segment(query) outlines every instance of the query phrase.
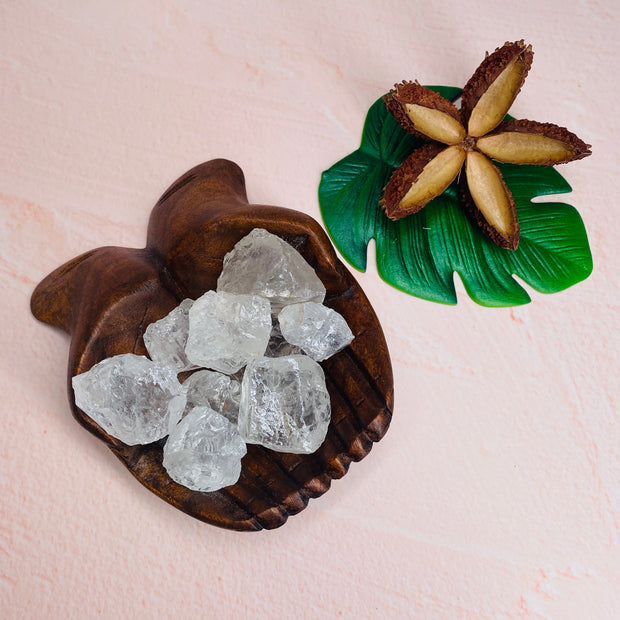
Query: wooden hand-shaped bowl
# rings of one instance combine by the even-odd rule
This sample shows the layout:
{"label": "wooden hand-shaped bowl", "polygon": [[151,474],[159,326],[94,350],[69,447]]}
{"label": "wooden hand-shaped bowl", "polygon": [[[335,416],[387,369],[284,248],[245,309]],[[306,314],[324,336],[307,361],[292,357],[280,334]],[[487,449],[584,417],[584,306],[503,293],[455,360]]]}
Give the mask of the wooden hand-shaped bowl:
{"label": "wooden hand-shaped bowl", "polygon": [[[52,272],[35,289],[30,304],[35,317],[71,334],[68,376],[70,406],[77,421],[106,444],[140,482],[163,499],[192,516],[218,526],[238,530],[257,530],[281,526],[289,516],[305,509],[309,499],[327,492],[332,480],[344,476],[351,461],[361,460],[384,434],[390,423],[393,399],[392,370],[384,336],[376,315],[362,290],[336,256],[333,247],[320,226],[307,215],[288,209],[248,204],[242,170],[235,164],[225,160],[214,160],[191,169],[166,191],[150,214],[146,249],[104,247],[85,253]],[[264,228],[286,240],[304,256],[327,287],[326,304],[344,315],[356,338],[350,347],[322,363],[331,400],[332,418],[326,440],[316,453],[308,455],[283,454],[249,444],[238,483],[212,494],[192,491],[171,480],[162,465],[164,439],[148,445],[128,446],[105,432],[75,405],[70,377],[86,371],[105,358],[128,352],[146,355],[142,334],[148,325],[166,315],[184,298],[196,299],[206,291],[215,288],[225,254],[255,227]]]}

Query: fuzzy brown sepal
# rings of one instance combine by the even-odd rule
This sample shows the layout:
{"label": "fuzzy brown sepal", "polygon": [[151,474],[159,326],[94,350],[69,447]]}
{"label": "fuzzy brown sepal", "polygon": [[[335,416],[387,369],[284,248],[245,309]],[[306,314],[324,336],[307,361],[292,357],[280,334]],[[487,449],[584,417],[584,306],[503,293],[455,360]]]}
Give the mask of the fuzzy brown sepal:
{"label": "fuzzy brown sepal", "polygon": [[513,100],[517,96],[531,66],[533,58],[533,53],[530,45],[526,46],[524,40],[514,42],[506,42],[503,46],[498,48],[491,54],[486,56],[463,89],[461,99],[461,116],[463,124],[467,127],[472,111],[482,96],[510,62],[518,56],[523,54],[524,68],[521,83],[514,93]]}
{"label": "fuzzy brown sepal", "polygon": [[423,208],[427,203],[421,204],[414,209],[403,210],[399,208],[401,201],[418,178],[426,165],[446,147],[433,141],[415,150],[396,170],[392,175],[384,189],[384,193],[378,204],[384,209],[388,218],[395,220],[417,212]]}
{"label": "fuzzy brown sepal", "polygon": [[576,135],[564,127],[559,126],[552,123],[543,123],[524,119],[504,121],[492,132],[486,135],[490,136],[506,132],[514,132],[541,135],[561,142],[568,146],[571,151],[571,156],[560,162],[552,162],[542,165],[552,165],[574,161],[584,158],[591,155],[591,145],[587,144]]}
{"label": "fuzzy brown sepal", "polygon": [[383,97],[383,99],[388,110],[406,132],[428,139],[426,135],[420,132],[416,131],[414,124],[406,113],[405,104],[416,104],[431,109],[436,109],[449,115],[459,122],[461,122],[461,116],[459,111],[454,104],[447,100],[438,93],[415,82],[403,82],[398,84]]}
{"label": "fuzzy brown sepal", "polygon": [[514,231],[513,235],[509,237],[505,237],[491,225],[487,221],[476,205],[472,197],[467,184],[466,175],[462,174],[459,181],[459,195],[465,212],[473,224],[474,224],[497,245],[505,249],[516,250],[518,247],[520,235],[520,228],[514,199],[501,174],[498,169],[499,177],[503,185],[509,199],[514,225]]}

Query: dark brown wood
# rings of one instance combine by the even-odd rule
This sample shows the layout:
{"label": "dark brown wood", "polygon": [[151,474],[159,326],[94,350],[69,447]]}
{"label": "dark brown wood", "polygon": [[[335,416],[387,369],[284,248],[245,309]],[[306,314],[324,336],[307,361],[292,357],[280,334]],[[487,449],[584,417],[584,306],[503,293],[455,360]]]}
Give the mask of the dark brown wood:
{"label": "dark brown wood", "polygon": [[[105,443],[139,481],[155,494],[190,515],[217,526],[238,530],[256,530],[280,527],[290,515],[303,511],[309,499],[327,492],[333,479],[344,477],[351,461],[360,461],[386,433],[391,419],[393,400],[392,370],[385,339],[377,317],[359,285],[335,255],[334,249],[320,225],[306,214],[282,208],[248,204],[242,170],[235,164],[225,160],[214,160],[195,167],[173,184],[154,207],[150,219],[145,249],[103,247],[81,255],[52,272],[35,288],[30,305],[35,317],[71,334],[68,376],[68,391],[72,412],[79,423]],[[164,316],[185,297],[196,298],[216,286],[224,255],[254,227],[262,227],[288,241],[311,264],[327,288],[326,304],[343,314],[356,337],[351,346],[323,363],[332,404],[332,419],[325,443],[312,455],[281,454],[252,444],[243,460],[241,476],[237,484],[213,493],[194,492],[172,481],[162,466],[163,441],[141,446],[128,446],[107,434],[75,405],[70,377],[83,372],[105,358],[122,353],[146,354],[142,333],[150,323]]]}

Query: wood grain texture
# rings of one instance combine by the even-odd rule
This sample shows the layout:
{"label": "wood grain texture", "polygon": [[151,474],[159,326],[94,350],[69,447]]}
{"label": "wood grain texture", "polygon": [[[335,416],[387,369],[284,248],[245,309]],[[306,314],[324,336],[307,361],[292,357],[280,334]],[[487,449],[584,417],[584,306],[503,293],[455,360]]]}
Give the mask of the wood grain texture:
{"label": "wood grain texture", "polygon": [[[215,525],[236,530],[256,530],[280,527],[290,515],[303,511],[310,498],[321,496],[330,488],[331,480],[344,476],[351,462],[363,459],[386,432],[392,416],[393,384],[391,364],[381,326],[363,291],[337,257],[324,231],[312,218],[296,211],[270,206],[248,204],[242,170],[235,163],[220,159],[199,165],[182,176],[163,195],[151,213],[146,248],[103,247],[83,254],[55,270],[38,285],[30,299],[33,316],[71,334],[67,389],[72,410],[77,421],[106,444],[140,482],[158,496],[192,516]],[[163,440],[145,446],[128,446],[106,433],[75,405],[70,377],[86,371],[102,359],[127,352],[146,355],[142,334],[149,324],[164,316],[186,297],[194,299],[215,287],[225,254],[244,236],[259,226],[285,239],[310,263],[327,288],[325,304],[343,314],[356,337],[351,346],[323,363],[332,404],[332,419],[325,442],[313,455],[283,454],[249,444],[238,483],[214,493],[193,492],[171,480],[162,465]]]}

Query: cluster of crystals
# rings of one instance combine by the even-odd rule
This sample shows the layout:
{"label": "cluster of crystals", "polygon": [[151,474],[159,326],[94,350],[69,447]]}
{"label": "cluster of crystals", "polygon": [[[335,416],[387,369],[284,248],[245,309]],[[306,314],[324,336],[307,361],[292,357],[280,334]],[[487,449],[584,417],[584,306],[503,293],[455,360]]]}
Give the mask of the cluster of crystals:
{"label": "cluster of crystals", "polygon": [[[164,448],[163,464],[172,479],[193,490],[213,491],[237,482],[247,443],[258,444],[279,452],[313,453],[325,439],[331,415],[330,401],[322,368],[318,363],[347,346],[354,337],[342,316],[322,304],[326,289],[310,265],[288,243],[262,229],[254,229],[226,255],[216,291],[209,291],[195,301],[187,299],[165,317],[146,328],[144,339],[150,359],[128,353],[104,360],[85,373],[73,377],[76,405],[111,435],[130,445],[150,443],[169,435]],[[176,373],[199,368],[180,384]]]}

